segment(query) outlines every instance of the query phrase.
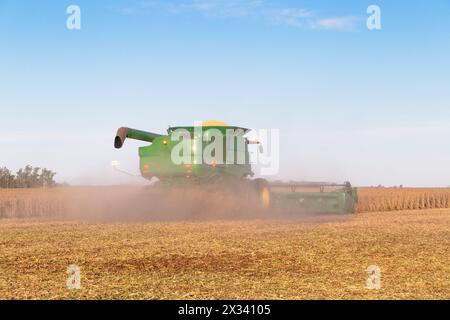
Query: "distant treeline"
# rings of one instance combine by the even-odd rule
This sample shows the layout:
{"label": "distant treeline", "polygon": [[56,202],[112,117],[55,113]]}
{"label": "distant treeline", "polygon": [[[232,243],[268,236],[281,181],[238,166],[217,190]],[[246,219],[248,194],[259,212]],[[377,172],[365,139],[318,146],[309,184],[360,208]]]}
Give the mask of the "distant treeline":
{"label": "distant treeline", "polygon": [[56,186],[56,182],[54,180],[54,176],[57,174],[45,168],[34,167],[27,165],[26,167],[19,170],[14,174],[6,167],[0,168],[0,188],[35,188],[52,187]]}

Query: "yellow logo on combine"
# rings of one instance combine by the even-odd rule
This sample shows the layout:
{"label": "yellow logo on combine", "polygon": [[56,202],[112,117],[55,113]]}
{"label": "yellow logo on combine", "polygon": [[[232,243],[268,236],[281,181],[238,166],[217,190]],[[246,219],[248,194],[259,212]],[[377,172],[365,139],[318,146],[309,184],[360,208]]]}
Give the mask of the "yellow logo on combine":
{"label": "yellow logo on combine", "polygon": [[210,126],[214,126],[216,127],[220,126],[221,128],[222,126],[225,127],[229,126],[225,123],[221,121],[213,120],[207,120],[209,121],[204,121],[202,124],[202,126],[206,127]]}

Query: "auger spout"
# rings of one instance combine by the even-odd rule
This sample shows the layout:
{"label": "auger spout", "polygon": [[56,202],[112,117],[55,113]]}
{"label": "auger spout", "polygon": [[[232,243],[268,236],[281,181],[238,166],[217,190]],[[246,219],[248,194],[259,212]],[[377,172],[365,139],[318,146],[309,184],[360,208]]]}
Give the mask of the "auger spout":
{"label": "auger spout", "polygon": [[154,139],[158,137],[163,136],[162,135],[150,132],[143,131],[129,128],[125,127],[122,127],[118,129],[114,142],[114,147],[118,149],[122,147],[126,139],[127,138],[144,141],[149,142],[153,142]]}

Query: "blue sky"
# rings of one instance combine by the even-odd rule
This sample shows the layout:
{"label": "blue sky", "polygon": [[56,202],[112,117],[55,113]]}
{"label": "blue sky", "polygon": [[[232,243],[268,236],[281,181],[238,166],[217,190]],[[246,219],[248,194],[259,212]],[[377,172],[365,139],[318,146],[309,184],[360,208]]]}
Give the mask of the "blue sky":
{"label": "blue sky", "polygon": [[[0,163],[15,170],[28,163],[55,169],[59,180],[74,183],[108,183],[123,182],[125,178],[110,170],[110,161],[117,158],[126,170],[137,173],[137,142],[130,142],[120,152],[112,148],[112,139],[117,128],[123,125],[161,133],[170,125],[192,124],[196,120],[219,119],[231,124],[257,128],[279,128],[281,136],[281,166],[278,178],[287,179],[351,181],[358,185],[374,185],[449,186],[450,180],[450,2],[443,0],[419,1],[335,1],[205,0],[161,1],[157,0],[99,1],[19,1],[0,0],[0,110],[1,114],[0,147]],[[367,6],[375,4],[381,8],[382,30],[371,31],[366,28]],[[81,30],[68,30],[66,7],[76,3],[81,9]]]}

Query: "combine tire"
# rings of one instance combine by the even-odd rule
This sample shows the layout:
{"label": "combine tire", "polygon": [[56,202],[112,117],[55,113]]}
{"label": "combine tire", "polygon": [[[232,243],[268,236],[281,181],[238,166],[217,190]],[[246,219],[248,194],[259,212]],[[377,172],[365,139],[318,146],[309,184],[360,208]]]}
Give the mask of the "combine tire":
{"label": "combine tire", "polygon": [[258,178],[253,181],[255,189],[257,193],[259,201],[260,204],[262,209],[269,209],[271,205],[271,194],[269,184],[265,179]]}

